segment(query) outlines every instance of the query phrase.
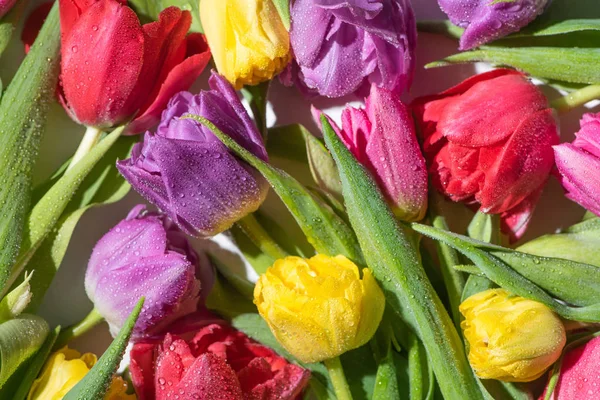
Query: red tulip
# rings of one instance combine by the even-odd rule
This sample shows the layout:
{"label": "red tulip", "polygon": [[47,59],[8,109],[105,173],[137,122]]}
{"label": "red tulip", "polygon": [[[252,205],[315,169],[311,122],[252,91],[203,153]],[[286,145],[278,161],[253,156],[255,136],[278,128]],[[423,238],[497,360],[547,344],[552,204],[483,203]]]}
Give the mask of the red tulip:
{"label": "red tulip", "polygon": [[195,33],[187,34],[191,24],[191,14],[172,6],[160,12],[158,21],[142,25],[133,10],[118,0],[83,1],[79,0],[60,0],[62,56],[61,73],[62,92],[60,96],[65,108],[74,120],[84,125],[105,129],[136,117],[128,127],[129,133],[136,133],[151,127],[158,122],[161,113],[170,98],[177,92],[188,89],[206,66],[210,58],[210,52],[203,35]]}
{"label": "red tulip", "polygon": [[168,333],[162,342],[144,341],[136,343],[131,350],[131,363],[130,367],[133,385],[140,400],[192,399],[253,400],[294,400],[302,391],[307,384],[310,377],[309,371],[288,362],[270,349],[252,340],[242,333],[223,323],[209,323],[197,331],[178,336]]}
{"label": "red tulip", "polygon": [[501,215],[505,231],[515,240],[524,233],[538,198],[553,166],[554,160],[552,145],[558,144],[558,129],[554,114],[542,92],[517,71],[500,69],[472,77],[440,94],[417,99],[413,104],[420,126],[432,181],[436,188],[452,200],[478,205],[483,212]]}

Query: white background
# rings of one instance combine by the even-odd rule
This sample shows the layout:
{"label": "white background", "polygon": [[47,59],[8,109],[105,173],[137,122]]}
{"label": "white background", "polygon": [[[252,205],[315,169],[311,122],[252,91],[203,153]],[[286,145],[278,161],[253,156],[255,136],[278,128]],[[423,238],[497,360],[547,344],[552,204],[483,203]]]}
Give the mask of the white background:
{"label": "white background", "polygon": [[[95,243],[102,235],[126,215],[130,208],[143,201],[132,191],[124,200],[117,204],[89,211],[80,221],[77,227],[62,266],[52,286],[48,292],[40,313],[53,324],[69,325],[83,318],[93,308],[83,289],[83,279],[88,258]],[[457,42],[441,37],[422,33],[419,37],[417,56],[418,64],[414,82],[407,99],[444,90],[473,74],[475,70],[473,66],[456,66],[425,71],[422,65],[456,52]],[[83,133],[84,129],[71,122],[58,105],[54,104],[42,147],[42,152],[37,167],[37,182],[43,180],[73,153]],[[583,214],[583,210],[563,197],[561,186],[552,177],[535,212],[533,224],[524,239],[530,239],[544,233],[552,232],[576,222]],[[292,88],[286,88],[274,83],[270,96],[277,119],[271,114],[271,122],[282,124],[301,122],[311,129],[316,129],[309,114],[310,103],[304,99]],[[100,353],[111,340],[106,327],[103,323],[75,344],[80,351],[92,351]],[[19,43],[13,43],[3,58],[0,68],[0,76],[4,78],[11,76],[22,57],[22,48]],[[436,0],[412,0],[418,19],[441,19],[445,16],[438,8]],[[561,118],[561,141],[570,141],[578,127],[578,121],[584,109],[578,109]],[[339,114],[340,106],[354,98],[334,101],[319,101],[316,105],[321,108],[332,109],[334,115]],[[206,85],[207,70],[192,90],[196,91]],[[547,94],[553,98],[559,95],[550,89]]]}

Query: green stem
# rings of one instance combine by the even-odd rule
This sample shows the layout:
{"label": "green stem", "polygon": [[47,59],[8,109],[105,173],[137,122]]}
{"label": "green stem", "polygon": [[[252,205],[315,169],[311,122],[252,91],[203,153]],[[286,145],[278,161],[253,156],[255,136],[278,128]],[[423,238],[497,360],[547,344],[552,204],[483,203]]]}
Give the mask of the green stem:
{"label": "green stem", "polygon": [[68,171],[74,167],[81,159],[85,157],[98,142],[100,138],[104,131],[94,127],[86,127],[85,133],[66,171]]}
{"label": "green stem", "polygon": [[249,104],[254,117],[255,122],[265,141],[267,137],[267,129],[266,112],[267,98],[270,81],[267,81],[254,86],[247,86],[242,89],[242,92]]}
{"label": "green stem", "polygon": [[551,102],[551,106],[557,110],[561,114],[569,111],[590,101],[600,98],[600,84],[593,85],[590,85],[578,90],[572,92],[563,97],[557,99]]}
{"label": "green stem", "polygon": [[256,219],[253,214],[249,214],[237,222],[237,224],[242,230],[259,249],[270,256],[275,260],[284,258],[288,255],[274,240]]}
{"label": "green stem", "polygon": [[333,385],[337,400],[352,400],[352,395],[344,373],[342,365],[338,357],[336,357],[323,361],[328,371],[331,381]]}
{"label": "green stem", "polygon": [[96,308],[93,308],[89,314],[82,320],[78,323],[69,327],[61,331],[58,337],[54,346],[55,350],[63,347],[73,340],[83,335],[89,331],[104,320],[104,319],[97,310]]}

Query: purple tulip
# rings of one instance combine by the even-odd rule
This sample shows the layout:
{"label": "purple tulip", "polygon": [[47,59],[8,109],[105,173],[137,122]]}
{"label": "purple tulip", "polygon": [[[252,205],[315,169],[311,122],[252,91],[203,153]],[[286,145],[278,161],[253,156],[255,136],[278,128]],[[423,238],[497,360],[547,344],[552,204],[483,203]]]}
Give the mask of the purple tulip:
{"label": "purple tulip", "polygon": [[185,236],[170,219],[161,213],[145,211],[145,205],[138,205],[131,210],[128,216],[101,238],[94,248],[89,262],[85,278],[85,288],[96,309],[107,321],[113,334],[117,333],[141,296],[146,296],[145,304],[134,330],[134,337],[138,338],[158,332],[172,321],[196,311],[200,297],[206,297],[214,279],[211,265],[207,258],[201,258],[190,246]]}
{"label": "purple tulip", "polygon": [[448,16],[452,23],[465,29],[460,41],[460,50],[468,50],[518,31],[527,25],[543,12],[550,0],[438,0],[440,7]]}
{"label": "purple tulip", "polygon": [[347,147],[361,164],[371,171],[397,217],[405,221],[417,221],[424,217],[427,207],[427,198],[428,186],[426,165],[417,140],[414,123],[409,108],[405,105],[390,91],[372,85],[370,95],[365,99],[366,109],[348,107],[342,111],[342,130],[332,124],[338,135]]}
{"label": "purple tulip", "polygon": [[297,65],[292,67],[298,76],[301,85],[315,90],[321,95],[331,97],[339,97],[355,92],[370,83],[391,90],[401,92],[408,88],[412,80],[414,68],[416,39],[416,25],[413,10],[408,0],[296,0],[291,7],[291,23],[290,38]]}
{"label": "purple tulip", "polygon": [[203,116],[241,145],[258,157],[266,161],[267,155],[261,136],[229,83],[214,71],[209,80],[211,90],[202,92],[198,95],[182,92],[174,96],[170,101],[155,134],[146,133],[143,142],[134,147],[131,158],[117,163],[118,169],[133,188],[168,215],[186,233],[193,236],[206,237],[215,235],[227,229],[235,222],[258,208],[266,196],[269,185],[258,172],[234,156],[210,131],[195,120],[179,118],[188,113]]}
{"label": "purple tulip", "polygon": [[587,113],[583,116],[580,123],[582,128],[576,135],[576,139],[571,143],[564,143],[553,147],[556,161],[556,165],[562,177],[561,182],[567,192],[566,196],[600,217],[600,175],[597,171],[600,171],[600,113],[596,114]]}

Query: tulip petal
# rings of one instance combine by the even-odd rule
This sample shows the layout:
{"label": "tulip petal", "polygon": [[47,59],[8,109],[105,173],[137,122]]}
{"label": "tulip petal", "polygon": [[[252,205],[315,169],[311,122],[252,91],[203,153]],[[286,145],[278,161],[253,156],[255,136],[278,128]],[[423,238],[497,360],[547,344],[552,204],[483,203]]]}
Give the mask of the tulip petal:
{"label": "tulip petal", "polygon": [[561,182],[567,192],[566,196],[572,200],[578,203],[595,214],[600,216],[600,175],[594,172],[600,171],[600,158],[594,156],[580,148],[568,143],[564,143],[553,147],[556,158],[556,165],[562,177]]}
{"label": "tulip petal", "polygon": [[501,226],[502,232],[509,235],[510,242],[513,243],[522,237],[526,230],[529,224],[538,201],[543,191],[543,186],[536,191],[535,191],[513,208],[501,214]]}
{"label": "tulip petal", "polygon": [[[524,77],[517,75],[505,75],[493,80],[493,85],[483,82],[474,85],[466,92],[445,107],[438,123],[437,128],[440,133],[454,143],[468,147],[480,147],[494,145],[508,138],[519,124],[531,114],[547,107],[547,100],[543,93],[537,89]],[[510,93],[510,100],[504,101],[506,93]],[[481,134],[481,128],[485,126],[485,134]]]}
{"label": "tulip petal", "polygon": [[128,100],[134,89],[143,66],[144,38],[139,21],[134,11],[114,0],[99,1],[91,6],[77,21],[62,44],[62,86],[70,109],[79,122],[88,126],[109,127],[132,115],[138,109]]}
{"label": "tulip petal", "polygon": [[156,346],[152,343],[143,343],[139,342],[134,344],[130,352],[130,364],[129,368],[133,385],[136,389],[138,400],[152,400],[155,398],[154,377],[154,363]]}
{"label": "tulip petal", "polygon": [[581,126],[580,131],[576,133],[576,139],[572,142],[576,147],[580,147],[596,157],[600,158],[600,113],[596,114],[584,114],[580,122]]}

